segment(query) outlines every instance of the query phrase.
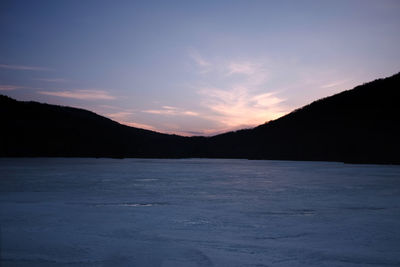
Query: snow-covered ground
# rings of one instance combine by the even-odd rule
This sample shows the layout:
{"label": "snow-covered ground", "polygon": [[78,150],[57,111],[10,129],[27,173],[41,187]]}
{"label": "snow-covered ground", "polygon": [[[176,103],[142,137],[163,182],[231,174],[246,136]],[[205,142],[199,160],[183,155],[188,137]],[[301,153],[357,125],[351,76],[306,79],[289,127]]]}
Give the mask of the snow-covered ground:
{"label": "snow-covered ground", "polygon": [[400,266],[400,166],[348,165],[339,163],[197,159],[169,160],[129,159],[38,159],[0,159],[0,186],[1,266],[242,266]]}

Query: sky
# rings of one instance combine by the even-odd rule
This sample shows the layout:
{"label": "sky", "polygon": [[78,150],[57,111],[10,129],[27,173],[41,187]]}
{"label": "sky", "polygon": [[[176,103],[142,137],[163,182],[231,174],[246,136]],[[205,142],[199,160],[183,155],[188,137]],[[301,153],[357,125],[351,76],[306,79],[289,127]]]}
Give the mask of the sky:
{"label": "sky", "polygon": [[36,1],[1,0],[0,5],[0,93],[24,101],[30,100],[87,109],[127,125],[168,133],[184,135],[213,135],[227,131],[253,127],[277,118],[311,102],[378,78],[388,77],[400,71],[400,0],[295,1],[143,1],[74,1]]}

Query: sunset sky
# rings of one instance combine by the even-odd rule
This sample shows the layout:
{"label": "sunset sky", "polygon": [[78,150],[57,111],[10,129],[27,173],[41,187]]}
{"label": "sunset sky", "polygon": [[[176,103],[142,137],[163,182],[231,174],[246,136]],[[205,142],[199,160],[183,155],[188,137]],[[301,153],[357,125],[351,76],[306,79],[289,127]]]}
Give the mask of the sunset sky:
{"label": "sunset sky", "polygon": [[210,135],[230,130],[255,126],[279,117],[314,100],[342,91],[371,80],[392,75],[400,71],[400,1],[381,0],[339,1],[102,1],[2,1],[0,3],[0,93],[21,100],[29,100],[85,108],[127,125],[163,132],[187,135]]}

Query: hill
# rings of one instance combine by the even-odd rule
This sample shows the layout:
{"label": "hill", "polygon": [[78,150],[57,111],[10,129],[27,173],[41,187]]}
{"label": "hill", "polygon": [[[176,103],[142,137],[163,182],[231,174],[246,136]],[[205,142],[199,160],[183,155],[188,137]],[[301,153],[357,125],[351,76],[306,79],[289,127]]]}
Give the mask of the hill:
{"label": "hill", "polygon": [[174,135],[169,135],[123,125],[89,111],[82,109],[30,102],[17,101],[5,96],[0,96],[0,121],[2,130],[0,134],[0,156],[21,156],[28,157],[32,156],[49,157],[54,156],[75,157],[179,157],[185,154],[179,148],[185,147],[186,138]]}
{"label": "hill", "polygon": [[168,158],[191,157],[226,158],[270,159],[291,160],[338,161],[360,163],[391,163],[400,164],[400,107],[398,103],[400,96],[400,73],[388,78],[376,80],[332,96],[314,102],[278,119],[251,129],[230,132],[211,137],[186,137],[164,134],[123,125],[89,111],[81,109],[30,102],[17,101],[5,96],[0,96],[0,121],[2,130],[0,134],[0,156],[52,156],[75,157],[147,157]]}
{"label": "hill", "polygon": [[313,160],[336,161],[367,163],[400,163],[400,107],[399,103],[400,95],[400,73],[388,78],[376,80],[340,93],[314,102],[278,119],[259,126],[253,129],[227,133],[211,138],[214,156],[233,157],[240,155],[245,158],[304,160]]}

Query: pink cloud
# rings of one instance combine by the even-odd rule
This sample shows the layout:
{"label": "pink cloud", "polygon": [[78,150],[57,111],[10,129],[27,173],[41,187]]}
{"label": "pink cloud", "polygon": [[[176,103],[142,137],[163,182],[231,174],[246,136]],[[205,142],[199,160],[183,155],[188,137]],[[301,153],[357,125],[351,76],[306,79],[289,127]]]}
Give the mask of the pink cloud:
{"label": "pink cloud", "polygon": [[57,83],[59,82],[64,83],[62,82],[67,82],[67,80],[66,79],[58,78],[38,78],[40,79],[35,79],[39,81],[49,82],[53,82]]}
{"label": "pink cloud", "polygon": [[154,109],[141,111],[145,113],[146,113],[162,115],[182,116],[196,116],[200,115],[196,112],[191,111],[182,109],[180,108],[169,106],[162,106],[162,108],[160,109]]}
{"label": "pink cloud", "polygon": [[21,88],[25,88],[21,86],[9,85],[0,85],[0,91],[8,91],[17,89]]}
{"label": "pink cloud", "polygon": [[225,90],[213,88],[209,89],[202,89],[199,93],[204,96],[203,105],[214,112],[208,115],[207,118],[221,123],[222,128],[236,128],[240,126],[245,126],[249,127],[258,125],[272,119],[278,118],[286,113],[280,104],[284,101],[284,99],[277,97],[275,92],[257,94],[245,87],[236,87],[230,90]]}
{"label": "pink cloud", "polygon": [[154,131],[159,131],[156,128],[150,125],[146,124],[139,123],[133,122],[119,121],[119,123],[129,126],[133,127],[138,128]]}
{"label": "pink cloud", "polygon": [[119,111],[121,112],[118,112],[106,114],[106,116],[112,119],[118,120],[122,120],[127,118],[128,117],[134,113],[131,112],[123,111]]}
{"label": "pink cloud", "polygon": [[115,99],[115,97],[110,95],[109,94],[108,92],[101,90],[96,90],[86,89],[85,90],[81,90],[59,91],[39,91],[38,93],[40,94],[53,96],[69,98],[84,100],[110,100]]}

